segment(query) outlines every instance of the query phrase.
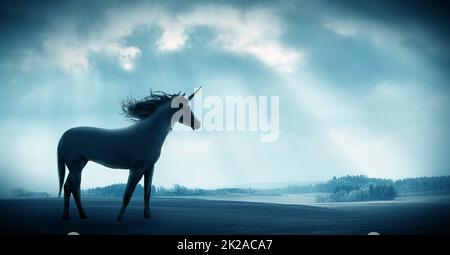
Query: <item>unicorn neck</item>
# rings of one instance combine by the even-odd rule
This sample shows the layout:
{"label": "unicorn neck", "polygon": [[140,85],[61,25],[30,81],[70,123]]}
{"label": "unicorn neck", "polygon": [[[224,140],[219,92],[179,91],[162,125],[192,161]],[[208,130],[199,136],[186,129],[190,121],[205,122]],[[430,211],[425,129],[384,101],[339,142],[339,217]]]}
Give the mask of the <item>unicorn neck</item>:
{"label": "unicorn neck", "polygon": [[141,125],[140,125],[146,132],[150,132],[154,135],[162,136],[164,140],[171,128],[171,122],[172,112],[170,106],[170,104],[163,104],[149,117],[141,121]]}

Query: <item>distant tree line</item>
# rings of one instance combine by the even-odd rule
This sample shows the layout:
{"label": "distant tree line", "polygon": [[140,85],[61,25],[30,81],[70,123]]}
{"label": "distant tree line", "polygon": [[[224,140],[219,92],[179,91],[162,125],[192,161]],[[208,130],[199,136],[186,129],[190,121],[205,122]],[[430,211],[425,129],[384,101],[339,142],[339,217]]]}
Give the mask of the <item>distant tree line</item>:
{"label": "distant tree line", "polygon": [[417,195],[440,194],[450,194],[450,176],[427,177],[423,177],[402,179],[394,181],[390,179],[370,178],[364,175],[358,175],[352,176],[348,175],[340,178],[334,177],[330,180],[324,183],[318,183],[313,185],[301,186],[294,185],[285,188],[285,193],[292,194],[311,193],[315,192],[320,193],[328,193],[327,196],[318,197],[317,201],[320,202],[332,201],[336,202],[349,201],[392,200],[398,195]]}
{"label": "distant tree line", "polygon": [[[99,187],[82,190],[82,194],[86,196],[91,196],[110,197],[121,197],[123,196],[126,185],[127,184],[113,184],[103,187]],[[134,196],[143,196],[144,191],[142,185],[138,184],[135,189],[134,194]]]}
{"label": "distant tree line", "polygon": [[[190,188],[177,184],[175,184],[172,188],[158,187],[152,186],[151,194],[154,196],[203,196],[226,195],[236,194],[259,195],[279,195],[282,194],[274,190],[269,190],[246,188],[226,188],[212,189]],[[101,187],[87,189],[82,191],[83,195],[88,196],[115,197],[119,197],[123,196],[126,184],[115,184]],[[134,196],[143,196],[144,192],[142,185],[138,184],[134,192]]]}
{"label": "distant tree line", "polygon": [[17,189],[13,189],[11,192],[12,197],[16,198],[27,197],[49,197],[50,195],[49,193],[45,192],[35,192],[29,191],[23,188],[15,188]]}
{"label": "distant tree line", "polygon": [[395,181],[394,186],[397,191],[398,192],[403,195],[415,195],[438,194],[450,194],[450,176],[439,176],[437,177],[427,177],[409,178]]}
{"label": "distant tree line", "polygon": [[355,176],[348,176],[337,178],[335,177],[327,182],[316,185],[317,192],[324,192],[328,194],[325,196],[318,196],[316,200],[319,202],[343,202],[366,201],[387,200],[391,200],[396,197],[397,193],[394,187],[394,182],[388,179],[368,178],[367,176],[361,175]]}
{"label": "distant tree line", "polygon": [[[327,182],[307,185],[292,185],[282,188],[266,189],[244,188],[226,188],[212,189],[190,188],[177,184],[170,188],[152,186],[152,195],[157,196],[205,196],[228,195],[272,195],[318,193],[327,193],[327,195],[316,198],[318,202],[368,201],[375,200],[389,200],[394,199],[397,195],[446,194],[450,194],[450,176],[428,177],[411,178],[394,181],[390,179],[370,178],[364,175],[358,175],[352,176],[348,175],[340,178],[334,177]],[[126,184],[115,184],[110,186],[88,189],[82,191],[84,195],[91,196],[118,197],[122,197]],[[134,192],[134,196],[143,196],[143,187],[139,184]]]}

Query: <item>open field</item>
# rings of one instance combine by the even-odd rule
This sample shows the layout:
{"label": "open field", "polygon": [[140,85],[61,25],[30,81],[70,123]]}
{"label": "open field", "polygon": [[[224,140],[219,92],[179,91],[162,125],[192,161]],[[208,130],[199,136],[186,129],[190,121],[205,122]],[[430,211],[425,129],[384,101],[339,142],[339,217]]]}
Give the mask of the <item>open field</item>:
{"label": "open field", "polygon": [[438,196],[436,197],[423,197],[400,198],[394,201],[379,202],[316,204],[309,197],[311,203],[298,204],[301,198],[278,198],[282,200],[296,200],[296,203],[281,202],[267,203],[271,198],[262,201],[252,202],[252,198],[241,198],[242,201],[227,201],[223,198],[196,199],[192,198],[152,198],[152,220],[143,219],[143,201],[134,198],[129,206],[123,222],[119,223],[115,221],[121,202],[119,198],[82,198],[89,219],[79,220],[73,201],[71,203],[71,220],[61,220],[63,198],[9,199],[0,200],[0,234],[55,234],[59,235],[74,231],[84,234],[359,234],[364,235],[374,231],[383,234],[450,234],[450,201],[448,196]]}

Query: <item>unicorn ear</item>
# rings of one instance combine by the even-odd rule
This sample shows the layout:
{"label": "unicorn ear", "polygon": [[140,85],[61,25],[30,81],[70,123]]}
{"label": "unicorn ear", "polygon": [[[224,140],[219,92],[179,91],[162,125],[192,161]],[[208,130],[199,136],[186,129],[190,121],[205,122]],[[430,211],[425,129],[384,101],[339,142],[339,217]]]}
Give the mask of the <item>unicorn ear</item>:
{"label": "unicorn ear", "polygon": [[201,85],[195,92],[188,97],[189,102],[195,95],[202,87]]}

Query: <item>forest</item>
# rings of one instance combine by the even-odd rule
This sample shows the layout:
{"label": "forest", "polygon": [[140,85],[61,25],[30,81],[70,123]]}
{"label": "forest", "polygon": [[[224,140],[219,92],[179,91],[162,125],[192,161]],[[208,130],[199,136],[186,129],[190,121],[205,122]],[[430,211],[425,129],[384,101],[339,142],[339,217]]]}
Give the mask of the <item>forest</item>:
{"label": "forest", "polygon": [[[325,182],[307,185],[291,185],[281,188],[266,189],[244,188],[226,188],[212,189],[190,188],[177,184],[170,188],[152,186],[152,195],[157,196],[196,196],[239,195],[255,195],[262,196],[269,195],[274,196],[278,195],[291,194],[322,193],[325,194],[317,197],[317,202],[340,202],[386,200],[391,200],[398,196],[417,195],[450,194],[450,176],[425,177],[411,178],[396,180],[376,178],[370,178],[364,175],[348,175],[339,178],[335,177]],[[83,190],[83,195],[88,196],[117,197],[122,197],[125,188],[125,184],[115,184],[107,186]],[[134,196],[143,196],[143,187],[139,184],[134,192]]]}

